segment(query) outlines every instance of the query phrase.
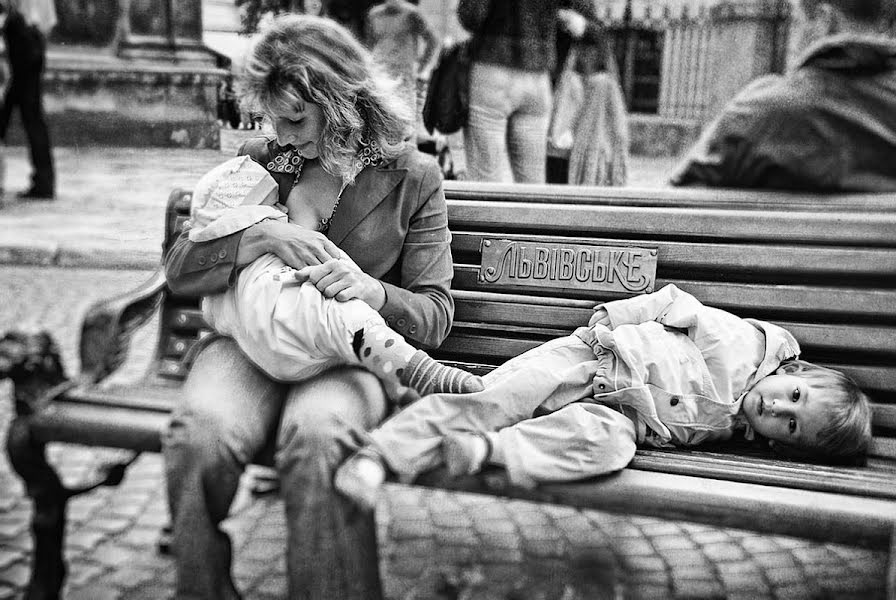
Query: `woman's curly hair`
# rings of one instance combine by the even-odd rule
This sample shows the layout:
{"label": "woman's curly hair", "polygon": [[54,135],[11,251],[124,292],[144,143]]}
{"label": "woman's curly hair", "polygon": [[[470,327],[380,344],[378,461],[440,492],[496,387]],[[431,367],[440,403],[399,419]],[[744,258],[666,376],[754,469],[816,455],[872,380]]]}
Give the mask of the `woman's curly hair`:
{"label": "woman's curly hair", "polygon": [[411,110],[397,92],[398,82],[387,74],[350,32],[332,20],[308,15],[283,15],[273,19],[253,44],[238,82],[237,89],[244,107],[267,114],[290,113],[302,101],[318,105],[322,110],[327,124],[318,143],[321,163],[327,171],[351,183],[362,167],[357,155],[364,146],[373,146],[387,160],[401,153],[412,130]]}

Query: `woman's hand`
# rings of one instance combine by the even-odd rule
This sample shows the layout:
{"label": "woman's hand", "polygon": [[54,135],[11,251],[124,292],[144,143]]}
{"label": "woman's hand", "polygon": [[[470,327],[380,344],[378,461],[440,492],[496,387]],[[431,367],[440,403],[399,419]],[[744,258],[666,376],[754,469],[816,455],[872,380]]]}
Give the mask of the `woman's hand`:
{"label": "woman's hand", "polygon": [[337,246],[320,233],[285,222],[268,219],[247,229],[240,243],[236,263],[241,266],[247,265],[262,255],[269,252],[275,254],[288,265],[296,269],[317,265],[339,257],[341,253]]}
{"label": "woman's hand", "polygon": [[320,292],[327,298],[334,298],[339,301],[345,301],[356,298],[360,299],[377,311],[385,304],[386,298],[385,290],[378,280],[366,274],[349,260],[330,259],[318,265],[310,266],[300,269],[296,275],[299,280],[306,279],[315,285]]}

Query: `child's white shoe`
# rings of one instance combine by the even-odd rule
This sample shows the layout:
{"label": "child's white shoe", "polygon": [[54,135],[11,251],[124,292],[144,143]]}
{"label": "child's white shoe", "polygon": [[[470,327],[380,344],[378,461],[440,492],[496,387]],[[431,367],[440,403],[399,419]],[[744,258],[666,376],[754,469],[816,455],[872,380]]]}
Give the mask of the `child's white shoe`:
{"label": "child's white shoe", "polygon": [[337,469],[334,480],[335,489],[361,507],[370,510],[375,508],[378,497],[379,491],[386,478],[386,472],[385,467],[380,457],[371,451],[362,451],[355,454],[348,459]]}

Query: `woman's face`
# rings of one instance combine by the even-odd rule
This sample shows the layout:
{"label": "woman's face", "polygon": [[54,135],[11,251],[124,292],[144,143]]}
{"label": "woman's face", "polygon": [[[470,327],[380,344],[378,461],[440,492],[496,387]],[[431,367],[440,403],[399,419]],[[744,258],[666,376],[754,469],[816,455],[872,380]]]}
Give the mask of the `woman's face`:
{"label": "woman's face", "polygon": [[277,141],[280,146],[293,146],[303,158],[310,159],[318,158],[319,154],[318,144],[321,138],[325,124],[325,119],[322,109],[316,104],[301,101],[292,111],[270,114]]}

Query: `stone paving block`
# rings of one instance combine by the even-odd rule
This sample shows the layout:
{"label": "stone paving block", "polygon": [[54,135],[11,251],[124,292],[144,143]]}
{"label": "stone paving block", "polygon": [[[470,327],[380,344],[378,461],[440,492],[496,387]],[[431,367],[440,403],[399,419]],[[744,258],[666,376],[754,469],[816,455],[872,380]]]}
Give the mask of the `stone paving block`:
{"label": "stone paving block", "polygon": [[478,556],[478,550],[476,545],[458,545],[454,544],[444,545],[437,546],[436,555],[440,561],[451,564],[469,564],[475,561]]}
{"label": "stone paving block", "polygon": [[491,564],[521,562],[524,557],[522,550],[518,547],[513,547],[512,545],[504,546],[499,546],[491,543],[480,546],[477,550],[477,560],[485,564]]}
{"label": "stone paving block", "polygon": [[278,560],[283,554],[285,550],[284,544],[282,539],[276,543],[258,538],[253,538],[240,548],[240,554],[250,556],[254,559],[258,559],[270,566]]}
{"label": "stone paving block", "polygon": [[714,544],[727,543],[730,541],[730,537],[725,531],[717,530],[701,530],[693,527],[689,527],[684,529],[686,530],[690,529],[689,534],[692,539],[699,545],[706,546]]}
{"label": "stone paving block", "polygon": [[779,548],[774,550],[768,548],[761,552],[753,552],[751,558],[761,566],[773,568],[797,568],[797,563],[789,552]]}
{"label": "stone paving block", "polygon": [[144,549],[136,549],[109,541],[105,541],[92,551],[92,559],[113,569],[121,568],[127,565],[139,562],[145,553]]}
{"label": "stone paving block", "polygon": [[725,599],[725,590],[717,581],[711,580],[685,580],[675,582],[676,587],[674,593],[674,598],[686,598],[690,600],[705,599]]}
{"label": "stone paving block", "polygon": [[665,572],[667,568],[667,564],[664,558],[656,555],[650,556],[632,556],[626,555],[621,559],[622,568],[627,571],[646,571],[653,570]]}
{"label": "stone paving block", "polygon": [[665,570],[659,569],[648,569],[640,570],[631,568],[629,564],[626,573],[626,579],[635,582],[647,584],[660,584],[664,586],[669,586],[673,580]]}
{"label": "stone paving block", "polygon": [[473,524],[473,520],[469,513],[461,508],[456,509],[452,509],[433,511],[430,514],[430,518],[433,524],[439,527],[471,527]]}
{"label": "stone paving block", "polygon": [[707,569],[713,567],[706,556],[699,549],[685,549],[659,553],[669,566],[676,571],[697,568],[702,568]]}
{"label": "stone paving block", "polygon": [[91,551],[99,545],[103,541],[109,537],[108,533],[98,530],[80,529],[67,534],[66,542],[69,546],[86,551]]}
{"label": "stone paving block", "polygon": [[173,587],[166,584],[154,581],[150,581],[136,588],[131,588],[123,590],[119,596],[119,600],[165,600],[170,597],[173,592]]}
{"label": "stone paving block", "polygon": [[30,578],[30,561],[25,560],[21,560],[15,562],[0,570],[0,581],[17,588],[21,588],[26,585]]}
{"label": "stone paving block", "polygon": [[116,501],[108,507],[109,514],[122,518],[136,519],[142,515],[145,508],[145,504],[138,496],[137,500],[126,500],[122,498],[116,499]]}
{"label": "stone paving block", "polygon": [[814,600],[820,597],[823,598],[826,596],[820,594],[820,591],[813,586],[802,584],[793,584],[786,586],[779,586],[774,589],[775,597],[784,600]]}
{"label": "stone paving block", "polygon": [[513,510],[508,513],[511,519],[522,527],[531,528],[542,527],[540,528],[556,527],[556,521],[558,520],[542,508],[542,505],[536,504],[528,504],[518,503],[513,508]]}
{"label": "stone paving block", "polygon": [[527,535],[522,538],[522,549],[525,554],[534,558],[539,558],[562,557],[568,552],[568,546],[567,541],[560,537],[548,538],[537,538]]}
{"label": "stone paving block", "polygon": [[65,595],[66,600],[118,600],[119,596],[119,590],[100,584],[89,584],[83,587],[77,586],[70,587]]}
{"label": "stone paving block", "polygon": [[719,577],[723,586],[727,592],[734,591],[748,593],[766,593],[770,592],[770,587],[763,581],[758,573],[729,573],[720,568]]}
{"label": "stone paving block", "polygon": [[262,579],[252,590],[253,596],[258,595],[265,597],[278,598],[287,598],[287,581],[285,576],[281,575],[275,575]]}
{"label": "stone paving block", "polygon": [[13,539],[21,535],[29,530],[29,521],[23,520],[20,516],[8,515],[3,515],[0,519],[0,540]]}
{"label": "stone paving block", "polygon": [[68,575],[66,579],[66,584],[75,587],[82,587],[88,584],[110,570],[108,566],[89,560],[82,560],[70,562]]}
{"label": "stone paving block", "polygon": [[692,550],[696,548],[696,543],[680,531],[676,534],[670,534],[664,531],[659,535],[651,535],[651,545],[659,552],[670,553],[682,550]]}
{"label": "stone paving block", "polygon": [[487,517],[480,514],[473,515],[474,526],[478,533],[487,538],[494,536],[511,536],[515,538],[519,535],[519,529],[516,524],[503,517]]}
{"label": "stone paving block", "polygon": [[161,529],[153,527],[132,527],[116,538],[117,542],[128,546],[144,548],[154,548],[158,542],[161,534]]}
{"label": "stone paving block", "polygon": [[776,588],[786,587],[796,584],[796,582],[803,581],[805,578],[802,570],[796,568],[782,567],[771,567],[764,570],[765,576],[772,585]]}
{"label": "stone paving block", "polygon": [[667,586],[658,584],[648,583],[632,582],[625,585],[625,598],[636,598],[640,600],[667,600],[671,597],[670,590]]}
{"label": "stone paving block", "polygon": [[619,540],[641,540],[645,537],[642,529],[627,521],[622,520],[611,522],[607,525],[597,522],[594,524],[608,535]]}
{"label": "stone paving block", "polygon": [[713,560],[725,562],[732,561],[743,561],[746,556],[742,548],[735,544],[729,542],[725,542],[705,544],[702,548],[702,551]]}
{"label": "stone paving block", "polygon": [[13,600],[19,596],[19,586],[14,586],[0,579],[0,600]]}
{"label": "stone paving block", "polygon": [[403,517],[394,521],[390,524],[390,533],[395,539],[400,540],[419,538],[428,538],[432,536],[434,529],[430,519],[426,518],[415,518],[411,517],[407,518]]}
{"label": "stone paving block", "polygon": [[442,544],[457,544],[467,546],[472,546],[478,544],[481,539],[475,530],[469,527],[454,527],[452,528],[440,528],[435,531],[434,536],[437,541]]}
{"label": "stone paving block", "polygon": [[117,534],[132,526],[134,523],[133,519],[113,516],[100,516],[89,521],[90,528],[110,534]]}
{"label": "stone paving block", "polygon": [[141,586],[153,580],[157,577],[157,570],[150,565],[144,565],[139,562],[131,565],[125,565],[115,569],[102,577],[102,581],[107,585],[116,589],[125,590]]}
{"label": "stone paving block", "polygon": [[643,538],[637,538],[627,539],[619,544],[621,549],[627,555],[635,557],[651,557],[656,555],[657,551],[654,545],[647,538],[641,537]]}
{"label": "stone paving block", "polygon": [[26,558],[22,552],[18,550],[14,550],[7,547],[0,547],[0,573],[4,573],[7,568],[17,562],[22,562],[26,560]]}

